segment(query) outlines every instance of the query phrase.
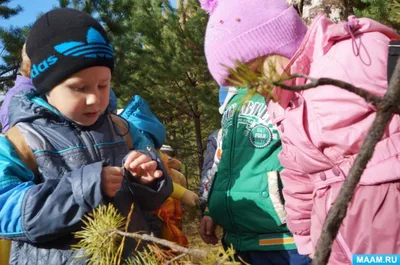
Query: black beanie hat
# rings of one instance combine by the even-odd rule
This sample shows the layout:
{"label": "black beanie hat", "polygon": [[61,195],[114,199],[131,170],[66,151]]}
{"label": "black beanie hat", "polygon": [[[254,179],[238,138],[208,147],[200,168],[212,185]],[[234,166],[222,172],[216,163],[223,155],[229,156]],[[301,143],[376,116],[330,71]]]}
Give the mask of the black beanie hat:
{"label": "black beanie hat", "polygon": [[75,73],[90,67],[97,66],[104,66],[109,68],[113,72],[114,64],[114,59],[113,50],[106,33],[103,27],[94,18],[87,14],[77,10],[65,8],[51,10],[39,18],[33,25],[28,37],[26,45],[26,52],[31,61],[31,78],[35,87],[41,94],[46,93]]}

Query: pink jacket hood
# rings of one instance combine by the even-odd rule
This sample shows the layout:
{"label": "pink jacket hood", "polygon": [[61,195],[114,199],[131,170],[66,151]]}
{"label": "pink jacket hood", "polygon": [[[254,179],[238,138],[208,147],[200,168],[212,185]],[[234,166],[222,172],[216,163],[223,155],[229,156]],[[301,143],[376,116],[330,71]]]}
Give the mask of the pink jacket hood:
{"label": "pink jacket hood", "polygon": [[[334,23],[323,14],[319,14],[310,26],[308,31],[300,47],[294,56],[292,57],[285,70],[290,69],[299,57],[306,55],[311,63],[316,58],[321,57],[329,51],[334,43],[343,40],[354,38],[361,34],[371,32],[378,32],[384,34],[390,39],[400,39],[400,35],[398,35],[396,31],[382,24],[367,18],[356,18],[355,16],[351,16],[348,18],[348,22],[342,21],[338,23]],[[286,107],[293,95],[293,92],[277,89],[276,94],[281,98],[280,102],[283,107]],[[358,47],[355,43],[354,50],[359,52],[362,47]]]}

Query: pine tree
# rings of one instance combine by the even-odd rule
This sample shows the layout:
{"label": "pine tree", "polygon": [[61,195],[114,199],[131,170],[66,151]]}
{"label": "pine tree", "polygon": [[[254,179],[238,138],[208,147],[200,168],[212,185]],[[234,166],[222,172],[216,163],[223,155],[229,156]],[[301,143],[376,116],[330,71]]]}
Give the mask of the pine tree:
{"label": "pine tree", "polygon": [[368,17],[376,20],[382,23],[394,28],[399,31],[400,29],[400,2],[397,0],[357,0],[357,5],[354,5],[354,11],[357,16],[362,17]]}
{"label": "pine tree", "polygon": [[[25,37],[26,29],[20,28],[12,27],[8,29],[0,27],[0,42],[2,47],[0,47],[0,90],[7,90],[13,83],[15,79],[20,61],[21,61],[21,50]],[[11,17],[16,15],[23,10],[21,6],[18,6],[14,8],[8,7],[10,0],[0,0],[0,21],[3,19],[8,19]]]}
{"label": "pine tree", "polygon": [[0,0],[0,18],[7,19],[15,15],[16,15],[23,10],[21,6],[18,5],[17,7],[13,8],[6,6],[12,1],[10,0]]}
{"label": "pine tree", "polygon": [[[0,90],[5,90],[12,85],[15,78],[17,74],[18,66],[21,59],[21,50],[23,43],[23,29],[12,27],[8,29],[1,27],[0,28]],[[22,11],[22,7],[18,6],[13,8],[8,6],[12,0],[0,0],[0,21],[4,19],[8,19]]]}
{"label": "pine tree", "polygon": [[29,27],[17,28],[19,27],[13,27],[6,29],[0,27],[0,41],[2,44],[1,60],[4,61],[0,65],[0,90],[7,91],[7,89],[11,87],[16,77],[21,60],[21,51],[29,29]]}

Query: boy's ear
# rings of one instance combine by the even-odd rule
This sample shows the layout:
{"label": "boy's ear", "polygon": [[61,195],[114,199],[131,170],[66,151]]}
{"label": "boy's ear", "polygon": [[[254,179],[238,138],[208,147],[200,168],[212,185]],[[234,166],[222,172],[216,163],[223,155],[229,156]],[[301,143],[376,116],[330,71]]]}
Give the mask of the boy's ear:
{"label": "boy's ear", "polygon": [[28,56],[26,52],[26,45],[25,43],[22,49],[21,56],[22,59],[19,70],[20,74],[25,77],[30,77],[31,63],[31,61]]}

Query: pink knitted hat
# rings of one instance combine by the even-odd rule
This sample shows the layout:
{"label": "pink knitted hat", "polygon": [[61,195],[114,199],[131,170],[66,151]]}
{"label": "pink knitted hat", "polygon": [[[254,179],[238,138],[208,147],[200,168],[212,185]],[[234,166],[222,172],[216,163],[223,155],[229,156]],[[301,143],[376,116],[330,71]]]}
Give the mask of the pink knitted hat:
{"label": "pink knitted hat", "polygon": [[205,53],[209,70],[219,85],[227,85],[226,80],[229,74],[227,68],[223,66],[234,67],[236,60],[246,63],[256,58],[271,54],[281,55],[291,59],[299,47],[305,35],[307,28],[294,8],[288,6],[285,0],[200,0],[202,8],[206,10],[210,15],[207,27],[205,39]]}

